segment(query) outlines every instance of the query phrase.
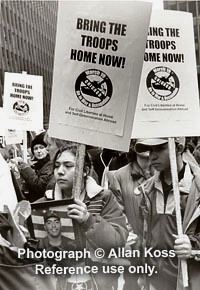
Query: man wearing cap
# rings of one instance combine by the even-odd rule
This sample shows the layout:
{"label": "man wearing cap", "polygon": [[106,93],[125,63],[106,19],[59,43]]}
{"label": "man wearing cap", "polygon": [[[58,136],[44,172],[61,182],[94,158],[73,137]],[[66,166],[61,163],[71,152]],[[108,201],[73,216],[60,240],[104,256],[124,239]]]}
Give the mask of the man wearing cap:
{"label": "man wearing cap", "polygon": [[178,258],[188,260],[189,280],[189,289],[194,290],[199,290],[200,280],[199,270],[200,264],[194,250],[200,250],[200,209],[199,205],[200,193],[200,169],[193,164],[183,160],[182,155],[184,148],[184,138],[175,138],[177,166],[179,183],[181,212],[183,221],[183,229],[184,233],[181,237],[177,237],[176,217],[172,183],[168,145],[168,138],[143,139],[136,142],[135,149],[138,153],[149,151],[149,156],[151,164],[156,170],[154,176],[150,178],[137,188],[136,195],[142,197],[139,207],[139,215],[138,220],[141,230],[139,234],[144,255],[145,263],[156,267],[157,273],[151,276],[145,276],[147,290],[168,290],[183,289],[181,285],[181,279],[178,279]]}
{"label": "man wearing cap", "polygon": [[55,211],[50,210],[45,213],[44,218],[44,228],[47,232],[47,236],[42,239],[40,239],[39,244],[39,248],[49,249],[53,247],[63,249],[69,250],[70,248],[72,249],[76,249],[72,240],[62,235],[62,227],[60,218]]}

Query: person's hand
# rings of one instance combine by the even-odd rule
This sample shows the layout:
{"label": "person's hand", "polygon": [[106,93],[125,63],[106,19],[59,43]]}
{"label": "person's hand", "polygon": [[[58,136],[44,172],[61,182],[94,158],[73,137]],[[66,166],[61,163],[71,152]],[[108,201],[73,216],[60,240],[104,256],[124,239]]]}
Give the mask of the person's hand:
{"label": "person's hand", "polygon": [[10,162],[16,164],[17,165],[21,165],[19,164],[24,163],[24,161],[22,157],[17,157],[10,159]]}
{"label": "person's hand", "polygon": [[31,207],[30,202],[26,200],[23,200],[19,202],[18,203],[15,208],[13,215],[15,220],[17,224],[22,225],[24,225],[25,220],[27,220],[27,219],[31,214]]}
{"label": "person's hand", "polygon": [[126,242],[125,247],[131,246],[132,245],[136,243],[138,239],[138,236],[137,235],[133,233],[133,229],[132,231],[130,231]]}
{"label": "person's hand", "polygon": [[172,235],[176,238],[174,244],[174,249],[176,254],[178,258],[185,259],[189,258],[191,255],[192,248],[191,243],[188,236],[184,234],[180,237],[176,236],[178,235]]}
{"label": "person's hand", "polygon": [[76,199],[74,204],[72,204],[68,205],[68,217],[69,217],[76,220],[79,224],[83,223],[87,221],[90,215],[90,214],[87,210],[87,205],[86,207],[85,203],[80,200]]}

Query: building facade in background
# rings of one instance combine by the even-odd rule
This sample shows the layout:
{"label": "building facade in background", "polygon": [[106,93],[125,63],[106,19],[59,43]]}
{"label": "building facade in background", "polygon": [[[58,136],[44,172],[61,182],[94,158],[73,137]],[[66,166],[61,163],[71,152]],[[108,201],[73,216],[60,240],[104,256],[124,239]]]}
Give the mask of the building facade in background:
{"label": "building facade in background", "polygon": [[200,1],[184,1],[178,0],[180,1],[163,1],[164,3],[164,9],[173,10],[183,11],[190,12],[193,14],[194,32],[195,44],[196,54],[197,70],[198,74],[198,78],[199,90],[200,88]]}
{"label": "building facade in background", "polygon": [[20,73],[25,70],[28,74],[44,76],[43,77],[44,127],[48,125],[49,116],[50,102],[52,85],[53,69],[54,56],[56,32],[58,1],[11,1],[12,0],[6,1],[0,0],[0,26],[1,34],[0,51],[1,55],[0,70],[0,107],[2,107],[2,102],[4,78],[4,72],[9,72]]}
{"label": "building facade in background", "polygon": [[[55,48],[56,30],[57,19],[58,1],[45,0],[27,1],[19,0],[15,1],[9,0],[0,0],[0,29],[1,33],[0,50],[1,57],[0,66],[0,108],[3,104],[2,95],[3,97],[4,72],[11,72],[20,73],[25,70],[28,74],[39,75],[43,76],[44,127],[47,128],[49,120],[49,115],[51,94],[53,73],[54,53]],[[196,52],[197,67],[199,86],[200,88],[200,5],[200,1],[168,1],[156,0],[161,7],[156,7],[162,9],[162,5],[164,9],[186,11],[193,13],[194,25],[194,29]]]}

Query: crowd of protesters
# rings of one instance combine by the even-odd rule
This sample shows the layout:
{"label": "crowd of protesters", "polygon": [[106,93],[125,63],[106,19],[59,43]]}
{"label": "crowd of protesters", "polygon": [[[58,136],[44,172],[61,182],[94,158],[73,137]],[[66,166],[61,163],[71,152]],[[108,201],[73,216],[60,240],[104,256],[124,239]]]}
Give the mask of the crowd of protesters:
{"label": "crowd of protesters", "polygon": [[[200,137],[175,137],[177,169],[180,194],[180,203],[183,234],[178,236],[168,144],[168,138],[138,139],[131,140],[129,153],[90,146],[86,146],[86,151],[79,198],[73,199],[73,185],[78,144],[68,141],[50,137],[48,132],[42,132],[32,139],[29,152],[31,156],[28,162],[24,162],[23,156],[20,150],[12,151],[12,147],[3,145],[0,149],[0,186],[1,190],[0,225],[0,274],[3,290],[24,289],[43,289],[66,290],[70,289],[115,290],[121,289],[126,290],[179,290],[183,289],[180,265],[180,259],[187,260],[189,280],[189,290],[198,290],[200,283],[200,154]],[[80,244],[74,245],[72,240],[63,237],[60,217],[54,212],[44,214],[44,228],[48,234],[41,240],[33,239],[29,231],[30,213],[26,215],[27,209],[19,206],[20,202],[26,200],[28,204],[65,200],[72,200],[67,209],[67,216],[77,224],[80,230],[81,247],[88,249],[91,253],[91,259],[84,261],[84,265],[98,265],[100,270],[103,265],[124,265],[123,288],[118,283],[119,273],[112,274],[106,274],[101,271],[91,277],[64,276],[56,277],[48,276],[42,277],[33,275],[33,264],[44,263],[48,265],[49,261],[22,259],[17,258],[17,248],[24,248],[38,249],[47,248],[78,249]],[[145,249],[174,251],[172,255],[158,257],[152,256],[131,257],[124,260],[109,260],[108,255],[110,249],[116,249],[122,247],[131,251],[138,250],[143,254]],[[132,274],[128,270],[130,266],[144,265],[146,263],[156,268],[157,273],[151,276],[138,273]],[[94,253],[97,248],[102,248],[105,252],[104,259],[94,260]],[[69,261],[64,261],[62,265],[69,265]],[[13,207],[18,203],[18,211]],[[6,268],[11,272],[6,274]],[[34,288],[37,283],[39,288]]]}

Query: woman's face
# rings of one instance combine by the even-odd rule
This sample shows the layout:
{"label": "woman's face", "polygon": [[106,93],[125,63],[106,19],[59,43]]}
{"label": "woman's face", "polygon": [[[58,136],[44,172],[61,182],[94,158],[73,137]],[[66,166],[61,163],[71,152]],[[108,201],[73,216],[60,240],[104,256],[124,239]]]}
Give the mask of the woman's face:
{"label": "woman's face", "polygon": [[50,158],[50,160],[53,160],[58,149],[59,149],[55,142],[52,138],[47,135],[46,137],[45,135],[45,139],[44,139],[47,145],[46,149],[49,154]]}
{"label": "woman's face", "polygon": [[36,159],[40,160],[46,157],[48,153],[45,146],[41,144],[36,144],[33,148],[33,153]]}
{"label": "woman's face", "polygon": [[76,157],[75,156],[72,152],[68,151],[63,151],[57,158],[55,164],[54,171],[54,175],[56,182],[60,188],[61,189],[72,190],[73,184],[73,179],[75,168],[75,161]]}

